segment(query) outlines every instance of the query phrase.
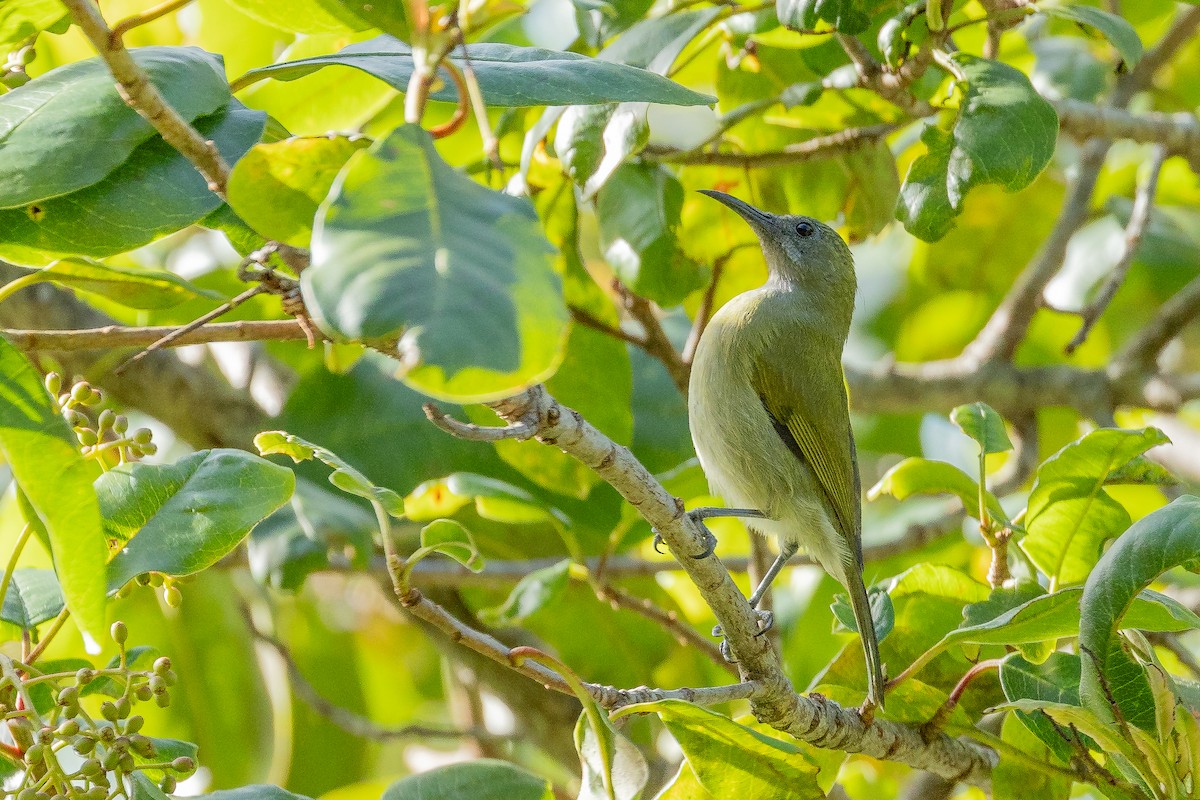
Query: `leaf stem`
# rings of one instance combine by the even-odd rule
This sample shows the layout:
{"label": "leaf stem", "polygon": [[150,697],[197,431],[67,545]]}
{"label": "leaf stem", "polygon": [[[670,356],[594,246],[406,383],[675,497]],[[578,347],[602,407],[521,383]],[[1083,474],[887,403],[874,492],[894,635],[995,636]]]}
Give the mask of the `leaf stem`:
{"label": "leaf stem", "polygon": [[14,546],[8,562],[2,579],[0,579],[0,606],[2,604],[7,595],[7,591],[10,585],[12,576],[20,555],[32,532],[33,526],[27,523],[23,528]]}
{"label": "leaf stem", "polygon": [[118,47],[125,33],[137,27],[147,24],[190,4],[194,0],[168,0],[145,11],[126,17],[113,26],[110,35],[110,47]]}
{"label": "leaf stem", "polygon": [[7,299],[18,291],[29,286],[33,285],[46,279],[44,272],[39,270],[29,273],[6,284],[0,288],[0,303]]}
{"label": "leaf stem", "polygon": [[35,648],[24,660],[27,664],[33,664],[43,653],[46,648],[61,629],[70,615],[70,609],[64,606],[54,621],[50,628],[42,637],[39,643]]}

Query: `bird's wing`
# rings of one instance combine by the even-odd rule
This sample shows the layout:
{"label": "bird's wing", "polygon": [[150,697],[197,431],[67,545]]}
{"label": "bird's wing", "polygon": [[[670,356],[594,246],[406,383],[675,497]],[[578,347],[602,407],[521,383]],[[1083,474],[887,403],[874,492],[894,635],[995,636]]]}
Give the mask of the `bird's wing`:
{"label": "bird's wing", "polygon": [[[828,363],[801,367],[794,353],[779,347],[767,347],[758,360],[753,378],[755,390],[773,422],[777,432],[791,451],[812,470],[836,518],[832,520],[846,538],[851,550],[860,558],[858,540],[861,526],[860,483],[854,443],[850,426],[847,394],[840,362],[832,358]],[[814,386],[829,385],[824,391],[814,391]]]}

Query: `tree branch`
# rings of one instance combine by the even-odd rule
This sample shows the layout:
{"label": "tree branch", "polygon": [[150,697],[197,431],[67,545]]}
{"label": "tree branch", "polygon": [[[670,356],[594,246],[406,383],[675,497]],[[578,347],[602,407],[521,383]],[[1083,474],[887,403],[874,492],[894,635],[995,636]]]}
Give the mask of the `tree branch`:
{"label": "tree branch", "polygon": [[[490,404],[499,416],[511,424],[537,419],[535,439],[556,446],[594,470],[626,499],[660,535],[709,604],[722,627],[744,682],[755,687],[750,699],[753,712],[762,721],[812,744],[901,762],[955,780],[987,787],[995,757],[990,752],[939,733],[926,741],[917,729],[879,719],[866,721],[857,713],[817,695],[806,697],[796,694],[783,670],[778,652],[759,632],[759,620],[719,559],[714,556],[697,560],[689,555],[701,551],[705,538],[701,527],[684,513],[683,503],[669,494],[626,448],[611,441],[573,410],[561,405],[539,385],[520,395]],[[466,646],[477,647],[478,641],[463,638]]]}
{"label": "tree branch", "polygon": [[152,125],[166,141],[192,163],[208,183],[209,189],[224,199],[230,171],[213,142],[207,141],[167,103],[149,78],[124,47],[119,36],[114,36],[94,0],[62,0],[72,19],[81,29],[117,80],[118,90],[125,102]]}
{"label": "tree branch", "polygon": [[1158,144],[1165,148],[1167,155],[1182,155],[1194,163],[1200,162],[1200,123],[1193,114],[1181,113],[1170,114],[1153,112],[1134,114],[1122,109],[1096,105],[1072,99],[1057,99],[1051,101],[1059,116],[1059,122],[1062,132],[1078,140],[1084,140],[1097,137],[1107,139],[1126,139],[1141,143]]}
{"label": "tree branch", "polygon": [[665,333],[652,303],[644,298],[635,294],[622,284],[616,282],[615,287],[623,306],[629,315],[641,325],[644,332],[643,341],[640,345],[648,354],[662,362],[681,394],[687,396],[690,370]]}
{"label": "tree branch", "polygon": [[1110,367],[1110,373],[1118,379],[1143,371],[1152,370],[1157,357],[1164,347],[1190,322],[1200,314],[1200,277],[1193,279],[1163,305],[1156,314],[1115,356]]}
{"label": "tree branch", "polygon": [[852,128],[789,145],[777,151],[757,153],[736,153],[705,150],[695,150],[681,151],[649,146],[643,153],[644,157],[658,162],[691,165],[717,165],[750,168],[773,167],[794,164],[821,158],[831,158],[849,153],[879,141],[902,126],[895,123],[885,123],[857,128]]}

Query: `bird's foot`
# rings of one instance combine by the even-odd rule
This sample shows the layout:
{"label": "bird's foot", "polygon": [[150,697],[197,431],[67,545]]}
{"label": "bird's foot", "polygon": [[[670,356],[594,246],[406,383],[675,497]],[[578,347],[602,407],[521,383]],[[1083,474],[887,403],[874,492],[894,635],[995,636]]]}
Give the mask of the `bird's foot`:
{"label": "bird's foot", "polygon": [[[692,555],[692,558],[699,559],[707,558],[713,554],[718,540],[715,535],[711,532],[703,522],[704,516],[693,516],[690,512],[688,515],[700,528],[704,536],[704,541],[703,550],[699,553]],[[661,554],[663,551],[659,548],[664,542],[662,535],[656,529],[652,529],[654,536],[652,543],[654,550]]]}
{"label": "bird's foot", "polygon": [[[754,613],[756,617],[758,630],[755,635],[757,637],[765,634],[774,626],[774,616],[772,611],[755,609]],[[722,626],[719,624],[713,627],[711,634],[715,637],[721,637],[720,652],[728,663],[737,663],[730,651],[727,638],[725,636]]]}
{"label": "bird's foot", "polygon": [[865,725],[870,725],[873,721],[876,709],[876,704],[869,696],[862,704],[858,710],[859,715]]}

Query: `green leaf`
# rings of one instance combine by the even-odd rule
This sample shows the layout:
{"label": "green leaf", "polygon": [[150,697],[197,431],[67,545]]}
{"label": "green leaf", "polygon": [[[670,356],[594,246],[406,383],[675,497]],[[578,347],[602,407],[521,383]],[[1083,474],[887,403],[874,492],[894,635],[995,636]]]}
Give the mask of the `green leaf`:
{"label": "green leaf", "polygon": [[157,783],[141,771],[137,771],[132,774],[130,781],[132,790],[130,800],[170,800],[169,796],[159,787]]}
{"label": "green leaf", "polygon": [[574,739],[582,769],[582,779],[578,800],[638,800],[649,776],[648,766],[639,749],[625,736],[613,728],[606,715],[596,706],[580,715],[574,730]]}
{"label": "green leaf", "polygon": [[346,8],[340,0],[228,0],[231,4],[249,16],[259,21],[283,30],[306,34],[345,34],[365,30],[372,27]]}
{"label": "green leaf", "polygon": [[169,465],[125,464],[106,472],[96,480],[96,490],[104,517],[106,534],[124,545],[108,564],[108,588],[115,591],[138,575],[151,571],[173,576],[188,575],[207,568],[229,553],[257,523],[284,504],[292,494],[295,480],[292,471],[240,450],[221,449],[197,452]]}
{"label": "green leaf", "polygon": [[[222,204],[190,161],[158,136],[142,144],[117,168],[97,183],[65,196],[39,201],[21,208],[0,210],[0,256],[19,263],[44,264],[60,256],[78,255],[104,257],[131,250],[194,223]],[[234,163],[261,137],[266,116],[233,100],[223,110],[194,122],[200,134],[215,142],[224,160]]]}
{"label": "green leaf", "polygon": [[688,10],[639,21],[624,32],[598,54],[596,58],[648,70],[664,76],[685,47],[722,14],[722,10],[718,5],[710,8]]}
{"label": "green leaf", "polygon": [[25,630],[29,630],[44,622],[57,616],[64,604],[61,587],[53,571],[41,569],[16,569],[8,586],[0,613],[0,618]]}
{"label": "green leaf", "polygon": [[384,791],[380,800],[428,800],[433,797],[442,800],[555,800],[550,782],[507,762],[491,759],[478,759],[470,762],[440,767],[396,781]]}
{"label": "green leaf", "polygon": [[53,26],[67,14],[66,10],[59,0],[7,0],[0,4],[0,49],[20,44],[41,32]]}
{"label": "green leaf", "polygon": [[793,743],[767,736],[710,710],[676,699],[627,706],[614,713],[614,718],[640,713],[657,713],[680,746],[700,782],[709,793],[718,798],[735,797],[758,800],[807,800],[824,800],[825,795],[817,783],[818,768],[809,762],[804,751]]}
{"label": "green leaf", "polygon": [[972,404],[959,406],[951,411],[950,418],[965,434],[979,443],[984,454],[1005,452],[1014,448],[1006,432],[1003,419],[997,412],[985,403],[977,402]]}
{"label": "green leaf", "polygon": [[1134,67],[1142,56],[1144,47],[1136,31],[1130,23],[1120,16],[1090,6],[1038,4],[1037,10],[1049,16],[1073,21],[1093,28],[1101,33],[1118,51],[1127,69]]}
{"label": "green leaf", "polygon": [[319,206],[327,195],[338,173],[354,153],[372,143],[366,137],[322,136],[292,138],[282,141],[256,145],[233,167],[227,189],[228,202],[241,218],[264,237],[300,247],[307,247],[311,239],[313,222]]}
{"label": "green leaf", "polygon": [[[895,622],[895,613],[890,596],[886,590],[873,586],[868,592],[873,624],[878,642],[882,642],[893,629]],[[847,595],[838,593],[831,607],[839,629],[859,633],[857,622]]]}
{"label": "green leaf", "polygon": [[[953,464],[911,456],[890,469],[868,492],[868,500],[874,500],[883,495],[889,495],[903,501],[914,494],[952,494],[958,497],[968,511],[978,513],[979,488],[977,481]],[[1008,518],[997,498],[990,492],[985,492],[985,500],[990,516],[1008,525]]]}
{"label": "green leaf", "polygon": [[[692,91],[649,71],[575,54],[499,43],[479,43],[466,46],[470,65],[477,77],[483,97],[489,106],[581,105],[627,101],[683,105],[710,105],[715,99]],[[266,78],[291,81],[333,64],[351,67],[373,75],[399,91],[406,91],[413,68],[412,48],[392,37],[384,35],[364,42],[349,45],[337,53],[273,65],[249,71],[233,84],[238,90]],[[431,99],[457,102],[457,91],[452,82],[447,81],[445,86],[431,93]],[[461,70],[465,61],[460,47],[447,58]]]}
{"label": "green leaf", "polygon": [[566,312],[552,251],[530,202],[487,189],[452,169],[438,156],[428,132],[408,124],[351,159],[320,212],[313,238],[313,264],[301,276],[308,309],[323,330],[348,339],[379,338],[404,332],[399,347],[405,382],[426,394],[459,402],[482,402],[509,396],[550,376],[560,361],[566,330]]}
{"label": "green leaf", "polygon": [[[1080,660],[1078,655],[1056,651],[1042,664],[1031,663],[1018,654],[1012,654],[1002,662],[999,674],[1001,686],[1008,701],[1029,700],[1046,701],[1070,705],[1079,705]],[[1024,725],[1061,759],[1069,762],[1073,752],[1070,745],[1041,712],[1016,711],[1016,715]]]}
{"label": "green leaf", "polygon": [[536,570],[523,577],[512,590],[503,604],[492,608],[481,609],[478,613],[479,618],[487,624],[493,626],[506,626],[521,622],[527,617],[555,602],[562,594],[569,580],[570,560],[565,559],[551,566]]}
{"label": "green leaf", "polygon": [[422,529],[420,534],[421,548],[440,553],[457,561],[475,572],[479,572],[484,566],[477,547],[468,530],[455,520],[441,519],[428,524]]}
{"label": "green leaf", "polygon": [[665,169],[656,165],[627,164],[618,168],[596,195],[596,210],[605,258],[621,280],[630,290],[665,307],[677,305],[690,293],[704,285],[707,277],[704,270],[684,254],[676,238],[683,201],[683,188],[679,181]]}
{"label": "green leaf", "polygon": [[1155,704],[1150,684],[1141,665],[1131,657],[1116,631],[1130,605],[1141,591],[1166,570],[1200,557],[1200,538],[1195,534],[1200,525],[1200,498],[1185,495],[1138,521],[1105,553],[1087,578],[1081,602],[1082,615],[1079,642],[1083,662],[1080,692],[1083,704],[1101,718],[1111,723],[1115,718],[1112,702],[1116,703],[1122,716],[1130,725],[1155,733]]}
{"label": "green leaf", "polygon": [[776,13],[780,23],[788,28],[804,32],[815,30],[821,22],[825,22],[841,33],[852,35],[865,31],[870,26],[870,17],[857,7],[854,0],[776,0]]}
{"label": "green leaf", "polygon": [[126,267],[108,264],[84,258],[67,258],[56,262],[39,271],[43,280],[102,296],[130,308],[150,310],[168,308],[198,297],[206,297],[217,300],[226,299],[217,293],[200,288],[183,278],[166,270]]}
{"label": "green leaf", "polygon": [[274,785],[259,784],[238,787],[233,789],[220,790],[207,792],[204,794],[214,800],[312,800],[309,797],[291,792]]}
{"label": "green leaf", "polygon": [[968,627],[985,623],[1029,601],[1045,595],[1045,590],[1036,581],[1026,580],[1011,586],[1003,586],[994,587],[987,599],[964,607],[963,612],[963,624]]}
{"label": "green leaf", "polygon": [[1051,105],[1039,95],[1022,72],[1008,65],[959,53],[952,57],[963,73],[964,94],[955,126],[950,134],[929,125],[921,136],[929,151],[914,161],[902,187],[896,215],[910,233],[929,242],[939,239],[952,227],[968,192],[977,185],[996,184],[1011,192],[1027,187],[1049,162],[1054,152],[1058,128],[1057,116]]}
{"label": "green leaf", "polygon": [[[1068,800],[1071,794],[1072,782],[1071,777],[1055,772],[1032,770],[1014,758],[1000,758],[992,772],[992,800],[1025,800],[1032,797],[1041,800]],[[1017,716],[1008,716],[1003,721],[1000,738],[1010,746],[1042,762],[1051,761],[1054,751],[1033,735]]]}
{"label": "green leaf", "polygon": [[[124,162],[137,147],[153,137],[156,129],[122,100],[106,63],[97,57],[56,69],[0,97],[0,208],[19,207],[67,194],[97,183]],[[174,109],[187,121],[216,112],[231,100],[220,57],[192,47],[146,47],[129,52]]]}
{"label": "green leaf", "polygon": [[0,337],[0,460],[7,464],[14,481],[36,517],[35,523],[44,527],[48,535],[56,574],[68,607],[92,649],[105,629],[105,596],[104,573],[107,555],[99,505],[93,485],[93,468],[82,460],[74,435],[60,414],[56,411],[37,371],[19,351]]}
{"label": "green leaf", "polygon": [[330,450],[283,431],[270,431],[257,434],[253,443],[262,455],[280,454],[289,456],[295,464],[315,458],[334,469],[329,478],[329,482],[344,492],[378,503],[391,515],[399,518],[404,516],[404,500],[393,490],[375,485],[362,473]]}
{"label": "green leaf", "polygon": [[1090,432],[1046,460],[1039,469],[1028,503],[1025,526],[1027,534],[1019,543],[1037,567],[1060,586],[1084,582],[1099,557],[1105,542],[1124,531],[1130,521],[1128,512],[1102,488],[1109,475],[1149,449],[1170,441],[1160,430],[1148,428],[1143,430],[1098,429]]}

